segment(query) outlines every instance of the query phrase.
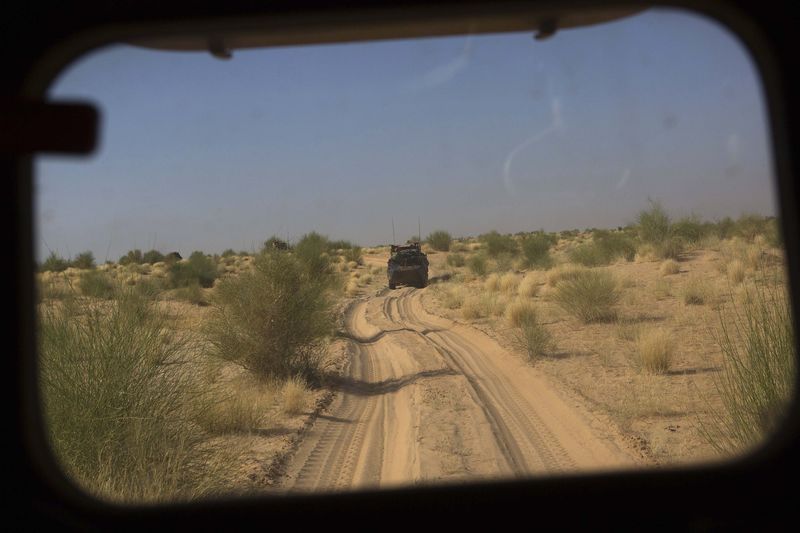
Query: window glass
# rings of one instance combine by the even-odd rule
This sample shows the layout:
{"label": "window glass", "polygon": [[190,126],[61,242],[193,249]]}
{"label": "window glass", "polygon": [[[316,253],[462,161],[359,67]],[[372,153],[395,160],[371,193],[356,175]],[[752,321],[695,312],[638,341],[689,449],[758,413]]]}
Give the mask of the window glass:
{"label": "window glass", "polygon": [[749,452],[779,426],[792,390],[794,349],[765,106],[758,73],[740,42],[716,23],[681,11],[649,10],[611,22],[561,31],[542,41],[525,32],[238,50],[224,62],[206,52],[167,51],[120,44],[91,53],[67,69],[50,90],[52,100],[90,99],[102,112],[102,137],[96,154],[84,160],[41,156],[36,163],[36,239],[42,404],[53,454],[77,485],[99,498],[124,502],[188,500],[223,494],[317,492],[647,468],[726,460]]}

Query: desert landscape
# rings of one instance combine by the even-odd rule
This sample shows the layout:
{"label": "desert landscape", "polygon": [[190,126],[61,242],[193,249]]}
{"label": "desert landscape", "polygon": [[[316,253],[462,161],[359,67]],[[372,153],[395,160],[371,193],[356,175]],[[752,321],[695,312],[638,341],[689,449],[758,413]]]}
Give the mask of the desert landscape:
{"label": "desert landscape", "polygon": [[97,265],[90,251],[69,260],[51,254],[39,268],[39,333],[43,410],[54,453],[73,482],[96,497],[123,502],[182,500],[236,494],[318,492],[676,466],[732,459],[758,446],[780,423],[794,376],[794,338],[789,313],[784,256],[776,219],[755,214],[706,222],[697,216],[675,219],[653,202],[627,227],[454,237],[440,229],[422,240],[430,265],[428,287],[388,289],[386,269],[390,246],[363,247],[310,232],[293,244],[272,238],[259,250],[188,256],[133,250],[118,261]]}

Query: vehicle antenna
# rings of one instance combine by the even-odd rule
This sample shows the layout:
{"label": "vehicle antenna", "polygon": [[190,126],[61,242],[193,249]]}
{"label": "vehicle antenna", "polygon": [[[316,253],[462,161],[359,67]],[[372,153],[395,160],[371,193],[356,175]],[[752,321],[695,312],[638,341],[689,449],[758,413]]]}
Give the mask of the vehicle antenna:
{"label": "vehicle antenna", "polygon": [[421,217],[418,216],[418,242],[422,243],[421,242]]}
{"label": "vehicle antenna", "polygon": [[392,243],[393,245],[396,244],[395,231],[395,229],[393,217],[392,218],[392,223],[393,239]]}

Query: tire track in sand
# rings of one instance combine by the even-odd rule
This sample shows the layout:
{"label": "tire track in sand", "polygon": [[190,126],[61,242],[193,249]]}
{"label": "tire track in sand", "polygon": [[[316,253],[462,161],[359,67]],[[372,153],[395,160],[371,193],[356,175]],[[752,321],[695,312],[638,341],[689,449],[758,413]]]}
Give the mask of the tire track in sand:
{"label": "tire track in sand", "polygon": [[344,376],[333,384],[338,393],[327,414],[321,414],[299,447],[283,481],[285,491],[322,491],[385,486],[423,482],[521,476],[584,469],[606,469],[634,465],[633,457],[618,446],[615,434],[598,435],[577,407],[568,405],[539,373],[501,348],[495,341],[476,329],[428,313],[420,302],[425,290],[406,288],[388,292],[358,303],[350,311],[345,320],[351,357]]}

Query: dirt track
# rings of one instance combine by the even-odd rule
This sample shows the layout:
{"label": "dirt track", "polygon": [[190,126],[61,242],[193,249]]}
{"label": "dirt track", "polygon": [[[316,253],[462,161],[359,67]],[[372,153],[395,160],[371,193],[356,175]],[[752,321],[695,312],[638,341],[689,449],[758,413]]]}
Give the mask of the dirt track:
{"label": "dirt track", "polygon": [[617,468],[636,465],[634,455],[625,451],[617,434],[580,405],[558,393],[540,373],[500,347],[494,340],[472,327],[427,313],[421,302],[425,289],[401,288],[356,303],[345,318],[351,347],[349,367],[336,387],[338,394],[328,410],[319,416],[294,455],[282,484],[284,491],[320,491],[534,475]]}

